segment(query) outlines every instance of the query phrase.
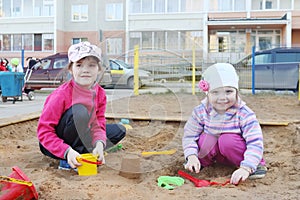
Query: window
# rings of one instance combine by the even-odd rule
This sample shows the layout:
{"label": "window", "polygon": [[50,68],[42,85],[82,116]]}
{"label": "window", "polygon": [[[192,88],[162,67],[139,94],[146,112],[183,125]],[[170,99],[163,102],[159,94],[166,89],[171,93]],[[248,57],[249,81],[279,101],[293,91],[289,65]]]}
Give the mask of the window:
{"label": "window", "polygon": [[164,32],[166,31],[161,31],[153,32],[147,31],[145,32],[132,32],[129,34],[130,39],[129,43],[130,49],[133,49],[135,45],[140,45],[141,50],[142,49],[150,49],[152,50],[157,49],[182,50],[192,50],[193,46],[193,44],[196,44],[195,48],[198,49],[202,49],[203,45],[202,44],[202,31],[170,31]]}
{"label": "window", "polygon": [[152,32],[149,32],[145,31],[147,32],[142,32],[142,48],[145,49],[152,49]]}
{"label": "window", "polygon": [[24,34],[24,50],[28,51],[32,51],[33,49],[33,35],[31,34]]}
{"label": "window", "polygon": [[175,12],[179,12],[179,0],[168,0],[167,5],[167,12],[170,13]]}
{"label": "window", "polygon": [[245,11],[246,9],[246,0],[211,0],[213,1],[209,1],[209,9],[212,11]]}
{"label": "window", "polygon": [[256,46],[256,50],[263,50],[272,48],[277,47],[279,47],[281,42],[281,31],[279,30],[252,30],[251,35],[251,44],[255,46]]}
{"label": "window", "polygon": [[43,11],[43,16],[54,16],[54,9],[53,0],[44,0]]}
{"label": "window", "polygon": [[218,9],[219,7],[218,11],[231,11],[232,9],[232,0],[218,0]]}
{"label": "window", "polygon": [[234,0],[234,11],[245,11],[246,9],[246,0]]}
{"label": "window", "polygon": [[71,20],[74,21],[88,21],[88,5],[72,5],[71,12],[72,13]]}
{"label": "window", "polygon": [[280,0],[280,9],[291,9],[292,7],[292,0]]}
{"label": "window", "polygon": [[152,0],[142,0],[142,13],[152,13]]}
{"label": "window", "polygon": [[165,49],[165,32],[161,31],[157,31],[159,32],[154,32],[154,48],[157,49]]}
{"label": "window", "polygon": [[[190,12],[201,11],[203,8],[202,3],[203,5],[203,1],[195,0],[130,0],[129,3],[129,12],[130,14],[137,13],[162,13],[169,12],[167,13],[182,12]],[[246,0],[241,0],[244,1]]]}
{"label": "window", "polygon": [[43,34],[43,46],[45,51],[52,51],[53,49],[54,41],[53,34]]}
{"label": "window", "polygon": [[3,37],[3,51],[11,51],[11,35],[9,34],[4,34]]}
{"label": "window", "polygon": [[43,60],[43,64],[42,65],[43,69],[49,69],[51,63],[51,59],[49,59],[45,60],[47,59]]}
{"label": "window", "polygon": [[108,38],[106,41],[106,51],[108,55],[112,55],[113,54],[115,55],[122,54],[122,38]]}
{"label": "window", "polygon": [[157,13],[164,13],[165,11],[165,0],[154,0],[154,12]]}
{"label": "window", "polygon": [[121,3],[116,3],[114,4],[107,4],[106,7],[106,20],[123,20],[123,4]]}
{"label": "window", "polygon": [[181,48],[185,50],[190,50],[194,48],[195,46],[195,49],[202,49],[203,45],[202,44],[202,31],[188,31],[184,32],[181,32]]}
{"label": "window", "polygon": [[210,31],[209,34],[209,51],[212,52],[235,52],[239,53],[245,51],[246,41],[246,35],[245,30],[238,30],[234,31],[230,30],[222,30],[218,31]]}
{"label": "window", "polygon": [[178,32],[176,31],[168,31],[167,34],[167,49],[178,49]]}
{"label": "window", "polygon": [[296,53],[298,52],[277,52],[275,58],[276,58],[275,62],[279,63],[288,62],[300,62],[300,52]]}
{"label": "window", "polygon": [[22,35],[20,34],[14,34],[13,37],[13,51],[21,51],[22,49]]}
{"label": "window", "polygon": [[42,49],[42,34],[34,34],[34,51],[41,51]]}
{"label": "window", "polygon": [[53,0],[34,0],[34,16],[54,16],[54,4]]}
{"label": "window", "polygon": [[9,0],[2,0],[2,10],[3,8],[2,12],[2,16],[5,17],[11,17],[11,1]]}
{"label": "window", "polygon": [[57,58],[56,60],[55,58],[53,65],[53,69],[60,69],[65,68],[68,64],[68,58]]}
{"label": "window", "polygon": [[130,0],[130,8],[129,12],[132,13],[141,13],[141,0]]}
{"label": "window", "polygon": [[259,54],[261,55],[256,55],[255,58],[255,64],[261,64],[272,63],[272,54]]}
{"label": "window", "polygon": [[204,9],[202,3],[203,5],[203,2],[198,0],[185,0],[185,5],[186,7],[184,11],[186,12],[190,12],[201,11]]}
{"label": "window", "polygon": [[35,0],[35,2],[34,7],[35,5],[34,10],[34,16],[42,16],[43,4],[42,0]]}
{"label": "window", "polygon": [[0,14],[4,17],[8,17],[37,16],[54,16],[54,4],[53,0],[2,0],[2,14]]}
{"label": "window", "polygon": [[33,16],[33,0],[23,0],[24,4],[23,2],[23,16]]}
{"label": "window", "polygon": [[[53,50],[53,34],[3,34],[5,35],[0,35],[0,39],[2,38],[3,43],[0,46],[4,46],[2,47],[4,48],[0,49],[2,51],[20,51],[23,49],[27,51],[36,51],[49,50]],[[42,40],[43,37],[43,42]],[[41,47],[43,46],[44,48]]]}
{"label": "window", "polygon": [[271,1],[266,1],[265,5],[265,9],[272,9],[273,8],[272,4],[274,3]]}
{"label": "window", "polygon": [[130,43],[129,41],[130,44],[129,45],[130,49],[134,49],[134,46],[139,45],[140,47],[141,39],[141,32],[130,32],[130,37],[129,35],[130,39]]}
{"label": "window", "polygon": [[251,1],[252,3],[252,10],[259,10],[274,9],[278,9],[277,0],[253,0]]}
{"label": "window", "polygon": [[116,63],[112,61],[111,60],[110,65],[111,70],[121,70],[119,65]]}
{"label": "window", "polygon": [[72,40],[72,44],[76,44],[81,42],[88,41],[88,38],[73,38]]}
{"label": "window", "polygon": [[294,0],[294,8],[295,10],[299,10],[300,8],[300,0]]}
{"label": "window", "polygon": [[17,17],[21,16],[21,0],[13,0],[12,15],[13,17]]}

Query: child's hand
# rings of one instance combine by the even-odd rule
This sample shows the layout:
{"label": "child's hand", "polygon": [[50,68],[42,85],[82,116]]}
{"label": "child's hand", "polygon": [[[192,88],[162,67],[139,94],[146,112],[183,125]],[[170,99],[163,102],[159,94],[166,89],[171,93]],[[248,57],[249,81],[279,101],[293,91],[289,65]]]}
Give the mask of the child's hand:
{"label": "child's hand", "polygon": [[240,181],[245,181],[248,177],[250,175],[250,171],[249,171],[246,169],[242,167],[234,171],[231,177],[230,183],[235,185],[239,184]]}
{"label": "child's hand", "polygon": [[67,155],[67,159],[68,163],[72,168],[77,168],[75,167],[81,166],[81,163],[78,162],[76,158],[81,155],[76,151],[71,148],[70,149]]}
{"label": "child's hand", "polygon": [[185,165],[185,169],[187,169],[191,172],[194,172],[199,173],[200,171],[201,165],[199,160],[197,156],[195,155],[191,155],[187,157],[187,163]]}
{"label": "child's hand", "polygon": [[100,141],[99,140],[96,144],[96,146],[93,150],[93,154],[95,155],[99,155],[98,160],[99,161],[101,161],[103,165],[104,163],[105,165],[104,152],[104,146],[102,142]]}

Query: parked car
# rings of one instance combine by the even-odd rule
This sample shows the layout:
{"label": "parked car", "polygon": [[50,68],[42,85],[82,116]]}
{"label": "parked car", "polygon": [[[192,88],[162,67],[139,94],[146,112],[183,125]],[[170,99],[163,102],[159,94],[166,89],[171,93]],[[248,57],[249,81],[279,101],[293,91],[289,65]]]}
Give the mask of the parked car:
{"label": "parked car", "polygon": [[[300,48],[276,48],[268,50],[260,51],[255,52],[255,89],[274,89],[278,90],[285,89],[289,90],[298,91],[299,79],[300,50]],[[236,69],[240,79],[240,88],[252,88],[252,55],[250,54],[237,62],[232,64]]]}
{"label": "parked car", "polygon": [[[42,88],[55,88],[57,87],[66,81],[70,79],[70,75],[68,71],[64,68],[68,65],[69,62],[67,53],[58,53],[41,59],[40,60],[35,66],[30,76],[28,76],[29,78],[25,85],[26,86],[26,90],[38,90]],[[110,70],[111,69],[107,68],[104,73],[103,78],[100,80],[99,84],[104,87],[111,84],[112,83],[112,79],[111,75]]]}
{"label": "parked car", "polygon": [[[116,86],[125,86],[129,88],[134,88],[134,68],[123,61],[121,60],[110,59],[109,62],[111,72],[112,76],[112,84]],[[140,69],[138,70],[139,82],[139,87],[141,87],[153,81],[153,78],[150,72]]]}

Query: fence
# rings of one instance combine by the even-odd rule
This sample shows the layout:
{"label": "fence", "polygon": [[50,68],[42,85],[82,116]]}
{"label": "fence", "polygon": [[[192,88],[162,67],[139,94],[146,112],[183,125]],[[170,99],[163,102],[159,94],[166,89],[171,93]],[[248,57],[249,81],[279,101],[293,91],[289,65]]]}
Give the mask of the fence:
{"label": "fence", "polygon": [[[180,82],[191,81],[192,76],[192,72],[193,62],[192,52],[174,52],[163,50],[156,51],[139,51],[139,68],[147,71],[151,72],[155,82]],[[203,63],[202,54],[199,50],[198,52],[195,52],[195,62],[196,80],[200,80],[202,71],[202,67],[206,64]],[[133,53],[131,52],[124,57],[117,59],[122,59],[127,60],[128,63],[133,66]]]}
{"label": "fence", "polygon": [[[163,50],[151,51],[139,50],[139,68],[151,72],[155,82],[159,82],[163,83],[167,82],[190,83],[192,82],[193,64],[195,64],[195,68],[196,82],[200,81],[202,72],[209,66],[215,63],[220,62],[232,63],[237,70],[237,72],[240,78],[240,89],[251,89],[254,84],[252,83],[253,79],[252,74],[254,69],[255,77],[255,89],[270,89],[291,90],[295,91],[298,90],[299,76],[298,77],[299,63],[270,63],[266,66],[257,64],[255,68],[252,68],[252,58],[251,54],[246,57],[245,53],[233,52],[218,53],[214,52],[207,53],[205,58],[203,51],[197,50],[194,51],[195,58],[192,51],[183,51],[179,52]],[[133,65],[133,52],[131,52],[122,58],[117,58],[126,60],[129,64]],[[240,63],[236,61],[240,59]]]}

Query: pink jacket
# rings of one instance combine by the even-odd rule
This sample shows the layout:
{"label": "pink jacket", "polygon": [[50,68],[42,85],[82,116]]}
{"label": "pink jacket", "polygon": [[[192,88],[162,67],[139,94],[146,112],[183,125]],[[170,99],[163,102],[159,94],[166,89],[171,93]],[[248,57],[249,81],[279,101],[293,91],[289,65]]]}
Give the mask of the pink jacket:
{"label": "pink jacket", "polygon": [[89,123],[92,127],[91,131],[92,133],[93,145],[95,145],[95,142],[100,140],[106,145],[106,121],[105,117],[106,103],[106,95],[104,89],[97,84],[90,90],[85,89],[76,84],[76,83],[72,80],[65,83],[59,87],[48,96],[44,104],[44,107],[38,123],[37,132],[37,136],[41,144],[49,151],[57,157],[64,158],[64,155],[70,146],[57,136],[55,132],[55,128],[58,124],[61,117],[65,111],[75,104],[82,104],[86,106],[90,113],[94,104],[94,111],[92,115]]}

